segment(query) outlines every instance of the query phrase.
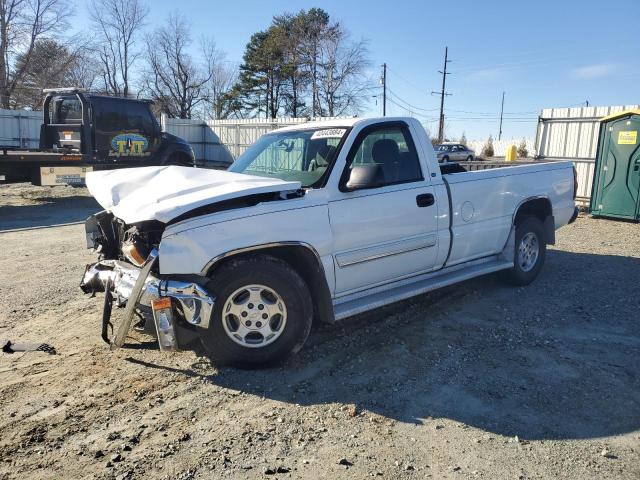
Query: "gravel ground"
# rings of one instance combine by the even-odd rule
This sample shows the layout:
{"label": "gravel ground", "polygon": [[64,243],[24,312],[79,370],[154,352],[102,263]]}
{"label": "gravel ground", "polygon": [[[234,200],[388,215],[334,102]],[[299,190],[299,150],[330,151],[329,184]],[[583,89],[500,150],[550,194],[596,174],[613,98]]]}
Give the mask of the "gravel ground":
{"label": "gravel ground", "polygon": [[0,478],[249,478],[513,478],[593,478],[640,479],[640,335],[639,331],[640,225],[580,217],[576,223],[560,230],[540,278],[528,288],[505,287],[495,275],[477,279],[330,326],[316,327],[302,352],[282,367],[256,371],[218,369],[194,352],[161,354],[152,339],[134,335],[123,349],[111,351],[99,340],[100,299],[82,295],[78,285],[84,266],[94,258],[84,247],[83,225],[49,226],[72,221],[95,206],[82,189],[0,186],[0,336],[19,342],[48,342],[56,347],[58,355],[40,353],[0,354]]}

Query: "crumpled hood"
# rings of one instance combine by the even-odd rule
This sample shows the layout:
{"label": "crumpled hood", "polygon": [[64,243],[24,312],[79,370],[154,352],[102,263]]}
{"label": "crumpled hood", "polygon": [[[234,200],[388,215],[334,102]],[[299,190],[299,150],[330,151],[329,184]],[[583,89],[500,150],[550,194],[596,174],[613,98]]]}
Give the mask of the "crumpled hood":
{"label": "crumpled hood", "polygon": [[225,200],[256,194],[296,190],[301,188],[301,183],[224,171],[175,166],[154,166],[89,172],[86,177],[86,184],[88,189],[102,207],[128,224],[151,220],[156,220],[165,223],[193,209]]}

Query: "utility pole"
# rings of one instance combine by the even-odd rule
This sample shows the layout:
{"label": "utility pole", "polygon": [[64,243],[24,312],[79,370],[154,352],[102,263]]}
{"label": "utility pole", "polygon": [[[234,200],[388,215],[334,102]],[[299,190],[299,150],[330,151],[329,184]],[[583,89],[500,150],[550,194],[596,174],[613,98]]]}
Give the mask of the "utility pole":
{"label": "utility pole", "polygon": [[448,47],[445,47],[445,51],[444,66],[442,71],[438,72],[442,74],[442,87],[441,92],[432,92],[432,94],[441,95],[440,112],[439,122],[438,141],[439,143],[443,142],[444,138],[444,100],[445,96],[452,95],[445,92],[446,82],[446,76],[451,73],[447,73],[447,64],[451,61],[448,58]]}
{"label": "utility pole", "polygon": [[503,90],[502,97],[501,109],[500,118],[500,122],[498,140],[502,139],[501,138],[502,130],[503,117],[504,105],[505,92]]}
{"label": "utility pole", "polygon": [[382,85],[383,89],[383,99],[382,103],[383,111],[383,116],[386,116],[386,78],[387,64],[383,62],[382,68],[383,66],[383,70],[381,80]]}

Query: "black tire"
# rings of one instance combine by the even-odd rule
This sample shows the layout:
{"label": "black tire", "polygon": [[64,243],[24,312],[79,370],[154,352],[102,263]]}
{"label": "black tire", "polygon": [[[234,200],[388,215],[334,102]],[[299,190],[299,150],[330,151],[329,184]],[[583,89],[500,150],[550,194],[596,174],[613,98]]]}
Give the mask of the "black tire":
{"label": "black tire", "polygon": [[468,163],[469,162],[472,162],[474,160],[473,156],[469,155],[467,158]]}
{"label": "black tire", "polygon": [[[540,272],[546,257],[546,244],[543,223],[536,217],[529,216],[520,220],[516,227],[515,238],[514,267],[504,272],[504,278],[510,283],[519,286],[524,286],[533,282]],[[519,250],[524,237],[529,235],[533,235],[537,243],[537,256],[534,264],[527,267],[526,263],[520,262],[520,254]]]}
{"label": "black tire", "polygon": [[447,162],[449,161],[449,157],[447,156],[443,156],[442,158],[442,162]]}
{"label": "black tire", "polygon": [[[232,259],[215,271],[207,287],[216,297],[214,310],[209,327],[201,337],[202,346],[215,363],[245,368],[252,368],[270,365],[283,360],[301,349],[310,333],[313,314],[313,308],[310,293],[304,280],[289,264],[277,258],[264,255]],[[223,312],[226,302],[235,291],[249,285],[262,285],[274,291],[281,297],[286,309],[286,321],[279,336],[271,343],[257,347],[246,347],[233,340],[225,330]]]}

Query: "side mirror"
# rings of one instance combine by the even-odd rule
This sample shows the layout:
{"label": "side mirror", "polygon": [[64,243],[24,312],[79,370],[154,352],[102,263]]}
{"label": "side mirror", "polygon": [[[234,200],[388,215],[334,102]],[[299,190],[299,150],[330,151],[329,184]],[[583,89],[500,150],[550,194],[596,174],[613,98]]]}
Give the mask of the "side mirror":
{"label": "side mirror", "polygon": [[351,191],[363,189],[368,189],[380,187],[385,184],[384,175],[381,164],[363,164],[361,165],[355,165],[351,170],[349,178],[346,184],[346,190]]}

